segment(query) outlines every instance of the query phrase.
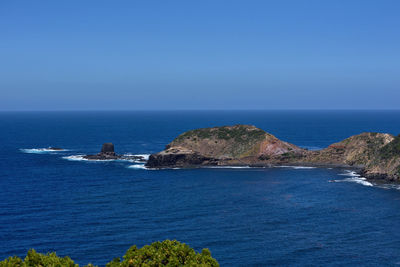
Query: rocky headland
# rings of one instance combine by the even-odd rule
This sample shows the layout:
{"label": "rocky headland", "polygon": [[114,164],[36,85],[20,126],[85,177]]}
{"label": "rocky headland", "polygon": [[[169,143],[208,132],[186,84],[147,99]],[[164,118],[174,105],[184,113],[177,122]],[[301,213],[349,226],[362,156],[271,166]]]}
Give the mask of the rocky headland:
{"label": "rocky headland", "polygon": [[396,137],[390,134],[380,133],[364,133],[350,137],[342,141],[333,144],[322,150],[310,151],[281,140],[270,134],[254,126],[246,125],[236,125],[192,130],[180,135],[166,146],[165,150],[150,156],[145,166],[152,168],[194,167],[209,166],[268,166],[291,165],[316,166],[336,166],[357,168],[366,178],[375,179],[382,179],[394,181],[400,181],[400,135]]}

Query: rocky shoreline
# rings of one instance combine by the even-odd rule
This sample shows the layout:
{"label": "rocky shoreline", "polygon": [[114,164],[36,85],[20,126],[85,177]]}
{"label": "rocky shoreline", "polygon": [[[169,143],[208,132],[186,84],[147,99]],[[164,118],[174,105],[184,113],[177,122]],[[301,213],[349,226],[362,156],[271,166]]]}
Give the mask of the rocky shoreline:
{"label": "rocky shoreline", "polygon": [[333,144],[322,150],[310,151],[280,140],[274,136],[254,126],[244,125],[227,126],[198,129],[183,133],[166,146],[165,150],[150,156],[146,164],[147,168],[186,168],[214,166],[236,166],[269,167],[289,165],[296,166],[323,167],[343,167],[355,169],[359,174],[368,179],[391,181],[400,181],[400,136],[395,136],[383,133],[364,133],[350,137],[337,143]]}

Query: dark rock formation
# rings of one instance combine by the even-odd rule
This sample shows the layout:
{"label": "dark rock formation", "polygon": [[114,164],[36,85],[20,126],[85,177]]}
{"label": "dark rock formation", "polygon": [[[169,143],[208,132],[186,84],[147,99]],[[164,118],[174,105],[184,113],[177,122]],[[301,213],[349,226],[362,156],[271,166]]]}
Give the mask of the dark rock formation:
{"label": "dark rock formation", "polygon": [[150,155],[150,156],[146,164],[148,167],[153,168],[172,167],[170,166],[179,167],[193,167],[201,165],[216,165],[217,161],[209,157],[204,156],[194,152],[180,148],[172,148],[165,151],[166,152],[161,152],[157,154]]}
{"label": "dark rock formation", "polygon": [[63,151],[64,149],[57,147],[50,147],[48,148],[47,149],[47,150],[58,151]]}
{"label": "dark rock formation", "polygon": [[88,155],[84,156],[85,159],[92,160],[118,160],[116,159],[125,160],[129,160],[140,161],[145,162],[145,161],[144,157],[140,156],[130,155],[119,155],[115,153],[114,149],[114,145],[111,143],[104,143],[102,146],[101,152],[95,155]]}
{"label": "dark rock formation", "polygon": [[309,151],[283,141],[268,133],[253,126],[245,125],[229,126],[198,129],[183,133],[166,146],[166,149],[158,153],[151,155],[146,165],[151,168],[186,167],[191,167],[213,165],[227,165],[238,166],[242,165],[255,166],[295,165],[316,166],[337,166],[358,168],[363,175],[368,178],[400,181],[400,136],[396,137],[389,134],[379,133],[364,133],[350,137],[340,142],[333,144],[326,148],[318,151]]}
{"label": "dark rock formation", "polygon": [[102,146],[101,153],[102,153],[113,154],[111,153],[115,154],[114,149],[114,145],[111,143],[104,143]]}
{"label": "dark rock formation", "polygon": [[104,143],[102,146],[101,152],[95,155],[88,155],[84,156],[85,159],[94,160],[113,160],[118,159],[122,156],[117,155],[114,151],[114,145],[111,143]]}

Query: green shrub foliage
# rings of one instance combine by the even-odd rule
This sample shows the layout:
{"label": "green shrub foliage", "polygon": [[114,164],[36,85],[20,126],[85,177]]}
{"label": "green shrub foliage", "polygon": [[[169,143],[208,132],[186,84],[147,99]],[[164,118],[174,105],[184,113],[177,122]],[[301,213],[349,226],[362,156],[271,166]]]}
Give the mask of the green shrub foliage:
{"label": "green shrub foliage", "polygon": [[197,253],[187,245],[174,240],[173,241],[165,240],[166,241],[152,243],[151,245],[147,245],[139,249],[135,246],[131,246],[123,257],[123,261],[119,262],[117,259],[107,264],[108,267],[154,266],[219,266],[216,260],[211,257],[211,252],[207,249],[203,249],[201,253]]}
{"label": "green shrub foliage", "polygon": [[[187,245],[174,240],[166,240],[162,242],[156,242],[138,249],[135,245],[128,249],[121,262],[120,258],[116,258],[105,265],[109,267],[158,266],[219,266],[218,262],[212,257],[210,251],[207,249],[203,249],[201,253],[197,253]],[[59,257],[54,253],[41,254],[32,249],[28,251],[27,255],[24,260],[16,256],[10,257],[0,262],[0,267],[9,267],[13,266],[20,267],[42,266],[45,267],[79,267],[69,257]],[[90,264],[85,267],[95,267]]]}
{"label": "green shrub foliage", "polygon": [[18,257],[14,256],[4,260],[4,261],[0,262],[0,267],[9,267],[13,266],[28,267],[34,266],[53,267],[78,267],[78,265],[72,260],[68,257],[64,257],[62,258],[57,256],[55,252],[44,254],[38,253],[33,249],[28,251],[27,255],[24,260]]}
{"label": "green shrub foliage", "polygon": [[394,140],[389,143],[382,148],[380,152],[381,152],[381,156],[384,158],[399,157],[400,155],[400,135],[398,135],[398,136],[394,138]]}

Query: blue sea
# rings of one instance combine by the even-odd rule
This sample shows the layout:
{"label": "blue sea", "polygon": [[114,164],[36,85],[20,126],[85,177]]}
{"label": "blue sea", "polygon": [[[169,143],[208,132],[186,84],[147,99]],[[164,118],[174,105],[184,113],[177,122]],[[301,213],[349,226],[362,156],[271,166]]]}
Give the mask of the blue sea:
{"label": "blue sea", "polygon": [[[347,168],[301,168],[297,167],[265,168],[219,168],[148,170],[140,163],[127,161],[106,161],[90,162],[82,160],[80,155],[98,153],[104,142],[114,142],[117,154],[147,155],[161,150],[181,132],[195,128],[239,124],[251,124],[263,129],[281,139],[309,149],[320,149],[355,134],[367,131],[400,134],[400,111],[147,111],[131,112],[0,112],[0,259],[13,255],[24,256],[29,248],[34,248],[40,252],[56,251],[58,255],[69,256],[81,265],[91,263],[103,266],[114,258],[122,256],[131,245],[142,246],[159,240],[176,239],[189,245],[198,251],[207,246],[222,266],[267,266],[271,265],[294,266],[354,266],[400,265],[400,186],[393,184],[378,184],[367,181]],[[39,149],[50,147],[62,147],[66,151],[54,152]]]}

